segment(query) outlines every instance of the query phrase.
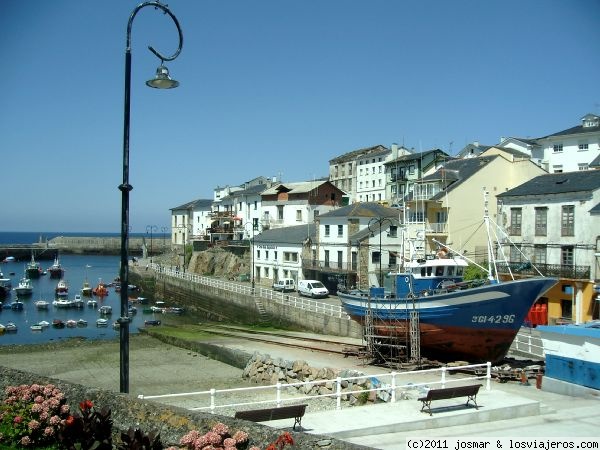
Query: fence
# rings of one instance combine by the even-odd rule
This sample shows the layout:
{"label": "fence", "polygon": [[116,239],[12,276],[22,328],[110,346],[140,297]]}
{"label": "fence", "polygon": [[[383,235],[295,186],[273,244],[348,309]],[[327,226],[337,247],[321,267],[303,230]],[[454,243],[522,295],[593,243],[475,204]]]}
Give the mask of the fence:
{"label": "fence", "polygon": [[512,349],[520,352],[530,354],[530,355],[543,358],[544,356],[544,350],[541,339],[537,336],[530,334],[519,332],[516,336],[511,346]]}
{"label": "fence", "polygon": [[[397,390],[403,392],[409,389],[425,388],[431,385],[439,385],[443,388],[450,383],[463,382],[469,380],[486,380],[485,390],[491,390],[491,362],[486,363],[455,367],[446,367],[398,373],[394,372],[374,375],[363,375],[352,377],[338,377],[334,379],[306,381],[295,383],[278,383],[274,385],[227,389],[212,389],[204,391],[156,395],[138,395],[138,399],[162,399],[182,397],[199,396],[209,397],[209,405],[190,408],[188,410],[209,410],[213,414],[217,408],[221,408],[274,403],[279,407],[285,402],[301,401],[326,397],[333,397],[336,401],[336,409],[341,409],[342,397],[350,392],[355,395],[364,392],[374,392],[388,398],[390,403],[395,403],[397,398]],[[275,390],[275,398],[246,402],[221,404],[217,405],[217,396],[221,394],[248,392],[249,391]],[[298,397],[282,398],[282,391],[288,388],[303,387],[311,387],[315,385],[320,386],[332,385],[336,387],[331,394],[305,395]],[[439,381],[431,381],[420,383],[414,383],[398,384],[398,378],[406,376],[417,377],[431,375],[440,372]],[[348,391],[342,391],[342,384],[355,384],[366,379],[371,379],[371,384],[377,386],[364,389]],[[447,374],[454,371],[464,371],[472,370],[474,375],[461,377],[449,380]],[[389,383],[384,383],[379,380],[389,378]],[[485,375],[477,374],[485,369]]]}
{"label": "fence", "polygon": [[158,273],[188,281],[192,283],[196,283],[244,295],[257,297],[303,310],[320,313],[333,317],[350,319],[341,306],[316,301],[261,287],[251,287],[250,285],[207,277],[192,273],[179,271],[163,267],[157,264],[151,264],[150,267]]}

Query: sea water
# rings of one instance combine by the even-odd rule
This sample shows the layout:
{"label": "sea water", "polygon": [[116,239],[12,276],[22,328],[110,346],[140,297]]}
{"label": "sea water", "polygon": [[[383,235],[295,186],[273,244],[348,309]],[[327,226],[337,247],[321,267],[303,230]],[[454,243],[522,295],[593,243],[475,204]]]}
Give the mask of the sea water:
{"label": "sea water", "polygon": [[[6,325],[9,321],[17,325],[17,332],[6,332],[0,336],[0,345],[44,343],[75,337],[82,337],[90,339],[108,339],[119,338],[119,329],[113,329],[113,324],[120,315],[120,294],[110,287],[107,297],[83,297],[84,308],[57,308],[51,304],[55,299],[55,289],[59,279],[51,278],[49,273],[37,279],[32,279],[33,289],[32,295],[18,298],[23,304],[23,310],[18,311],[10,309],[10,304],[18,299],[14,289],[9,296],[3,300],[0,312],[0,323]],[[119,274],[120,256],[78,255],[60,254],[59,261],[64,270],[63,278],[69,285],[68,299],[73,300],[76,294],[81,294],[81,289],[86,278],[92,287],[96,286],[100,280],[107,284],[112,282]],[[30,327],[43,320],[51,323],[55,318],[63,321],[85,319],[88,323],[87,327],[66,328],[58,329],[51,326],[40,331],[32,331]],[[0,270],[11,280],[13,289],[18,285],[20,279],[24,276],[25,262],[8,262],[0,264]],[[131,334],[137,333],[139,327],[144,327],[144,320],[163,320],[162,314],[143,314],[144,305],[136,305],[137,313],[133,316],[129,328]],[[11,233],[1,232],[0,243],[18,243],[29,244],[36,241],[41,233]],[[103,305],[111,305],[113,314],[105,317],[109,320],[109,327],[96,327],[96,320],[101,317],[98,308]],[[36,309],[35,302],[43,299],[50,303],[47,310]],[[44,270],[53,265],[53,260],[38,261]],[[97,299],[99,305],[94,308],[87,306],[87,301],[91,298]],[[90,236],[92,233],[67,233],[74,236]],[[65,233],[58,233],[55,235],[68,235]],[[12,240],[7,241],[9,233]],[[94,236],[103,235],[95,232]]]}

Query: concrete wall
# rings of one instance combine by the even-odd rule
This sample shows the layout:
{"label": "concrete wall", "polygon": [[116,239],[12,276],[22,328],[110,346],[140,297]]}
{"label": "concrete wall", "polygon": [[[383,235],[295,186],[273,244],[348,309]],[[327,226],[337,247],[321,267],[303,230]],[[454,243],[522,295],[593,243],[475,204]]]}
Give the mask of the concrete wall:
{"label": "concrete wall", "polygon": [[[155,277],[156,296],[183,307],[192,314],[199,315],[209,320],[234,322],[248,324],[255,324],[260,323],[262,318],[259,312],[256,299],[249,295],[229,291],[211,286],[203,285],[157,273]],[[259,297],[258,301],[263,307],[269,317],[269,322],[273,325],[298,329],[317,333],[358,338],[362,338],[362,327],[357,323],[347,318],[338,318],[323,314],[307,311]]]}

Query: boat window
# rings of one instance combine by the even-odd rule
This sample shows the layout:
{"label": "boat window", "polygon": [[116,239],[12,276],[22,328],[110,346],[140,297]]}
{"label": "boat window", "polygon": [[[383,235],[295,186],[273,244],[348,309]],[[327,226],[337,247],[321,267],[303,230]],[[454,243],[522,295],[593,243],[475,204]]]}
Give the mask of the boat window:
{"label": "boat window", "polygon": [[421,267],[421,275],[423,278],[426,274],[426,269],[425,267]]}
{"label": "boat window", "polygon": [[443,276],[444,272],[444,266],[437,266],[436,269],[436,276]]}
{"label": "boat window", "polygon": [[458,276],[462,276],[463,274],[463,267],[457,267],[456,274]]}
{"label": "boat window", "polygon": [[454,274],[454,266],[448,266],[447,269],[447,275],[449,276],[453,276]]}
{"label": "boat window", "polygon": [[431,276],[432,272],[432,268],[433,267],[429,266],[427,268],[427,276]]}

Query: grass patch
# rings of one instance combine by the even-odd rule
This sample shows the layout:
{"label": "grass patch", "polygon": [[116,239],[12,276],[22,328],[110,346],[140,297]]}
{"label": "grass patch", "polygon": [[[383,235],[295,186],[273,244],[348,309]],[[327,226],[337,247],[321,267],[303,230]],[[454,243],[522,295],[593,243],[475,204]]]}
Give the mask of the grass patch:
{"label": "grass patch", "polygon": [[213,336],[209,333],[204,332],[200,326],[196,325],[186,325],[182,326],[160,326],[147,333],[154,336],[159,335],[166,336],[193,342],[206,339]]}

